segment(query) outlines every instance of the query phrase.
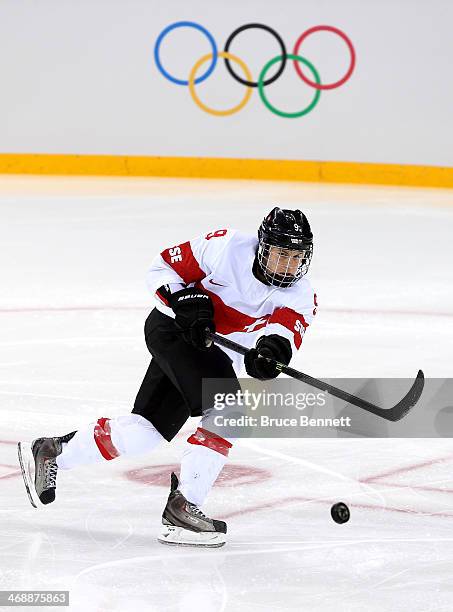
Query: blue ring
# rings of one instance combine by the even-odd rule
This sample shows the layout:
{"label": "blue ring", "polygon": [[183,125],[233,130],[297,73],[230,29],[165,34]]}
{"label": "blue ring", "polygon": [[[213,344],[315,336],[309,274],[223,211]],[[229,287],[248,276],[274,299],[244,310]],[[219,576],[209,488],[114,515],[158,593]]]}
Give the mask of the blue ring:
{"label": "blue ring", "polygon": [[212,47],[212,61],[207,71],[195,80],[195,84],[200,83],[209,77],[214,70],[217,62],[218,56],[216,43],[210,32],[202,26],[194,22],[186,21],[180,21],[167,26],[160,34],[157,39],[154,49],[154,57],[157,67],[163,76],[172,82],[178,85],[188,85],[190,81],[178,79],[169,74],[163,67],[159,56],[160,46],[165,36],[174,29],[181,27],[191,27],[196,29],[206,35]]}

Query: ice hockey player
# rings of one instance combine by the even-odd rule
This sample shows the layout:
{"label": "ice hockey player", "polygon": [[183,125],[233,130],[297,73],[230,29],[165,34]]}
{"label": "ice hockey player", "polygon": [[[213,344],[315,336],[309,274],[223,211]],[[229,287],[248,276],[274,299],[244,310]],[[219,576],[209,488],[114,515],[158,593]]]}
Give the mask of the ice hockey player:
{"label": "ice hockey player", "polygon": [[[229,229],[220,229],[198,238],[164,250],[153,261],[147,279],[156,304],[145,323],[145,339],[152,358],[139,391],[131,414],[112,418],[101,417],[95,422],[63,436],[37,438],[31,444],[19,443],[19,458],[28,494],[33,505],[52,503],[55,498],[57,469],[68,470],[80,465],[112,460],[121,455],[132,456],[149,452],[165,441],[170,442],[190,416],[201,417],[198,428],[187,440],[181,463],[179,478],[171,473],[171,490],[162,517],[163,529],[158,541],[163,543],[212,547],[222,546],[226,540],[226,522],[207,517],[200,508],[226,462],[232,443],[204,427],[204,417],[211,401],[202,391],[202,378],[218,378],[222,392],[235,392],[240,389],[237,376],[243,366],[250,376],[262,380],[275,378],[280,373],[268,358],[289,365],[293,351],[301,346],[303,336],[315,313],[316,298],[306,276],[313,254],[313,237],[307,217],[301,211],[275,208],[262,220],[257,237]],[[229,337],[250,349],[245,357],[219,348],[208,336],[209,330]]]}

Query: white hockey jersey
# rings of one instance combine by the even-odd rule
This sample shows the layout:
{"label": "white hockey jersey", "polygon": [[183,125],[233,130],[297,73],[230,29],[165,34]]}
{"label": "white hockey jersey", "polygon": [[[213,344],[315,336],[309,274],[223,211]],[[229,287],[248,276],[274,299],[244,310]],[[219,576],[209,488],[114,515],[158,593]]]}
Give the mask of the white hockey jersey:
{"label": "white hockey jersey", "polygon": [[[165,284],[180,283],[202,289],[210,295],[214,306],[216,331],[249,348],[253,347],[262,335],[278,334],[285,337],[290,341],[293,351],[300,348],[304,334],[316,313],[316,296],[307,278],[303,277],[291,287],[281,288],[266,285],[255,278],[252,268],[258,244],[258,238],[230,229],[221,229],[164,250],[156,256],[147,275],[148,287],[154,295],[157,309],[170,317],[175,317],[165,298],[157,290]],[[222,348],[231,357],[237,375],[243,365],[243,356]]]}

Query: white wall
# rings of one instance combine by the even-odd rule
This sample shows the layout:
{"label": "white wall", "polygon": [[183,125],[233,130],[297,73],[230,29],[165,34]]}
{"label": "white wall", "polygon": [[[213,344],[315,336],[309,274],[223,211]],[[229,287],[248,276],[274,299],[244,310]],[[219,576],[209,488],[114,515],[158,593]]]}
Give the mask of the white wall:
{"label": "white wall", "polygon": [[[1,0],[0,5],[0,153],[77,153],[138,155],[235,157],[382,162],[453,166],[452,127],[453,2],[449,0],[284,0],[278,2],[251,0],[170,0]],[[211,30],[221,51],[227,37],[236,27],[252,21],[271,25],[281,34],[290,53],[299,34],[313,25],[328,24],[342,28],[353,41],[357,54],[357,67],[350,80],[337,90],[322,92],[318,106],[307,116],[297,119],[282,119],[265,109],[256,90],[246,108],[231,117],[215,117],[202,112],[191,100],[187,87],[179,87],[164,79],[154,65],[153,48],[158,34],[169,23],[182,20],[196,21]],[[166,40],[161,51],[167,68],[185,79],[192,65],[210,49],[206,39],[195,31],[179,30]],[[345,45],[331,34],[317,34],[301,48],[318,69],[323,82],[339,78],[346,68],[349,58]],[[278,54],[278,46],[269,34],[248,30],[235,40],[230,50],[246,61],[255,76],[268,60]],[[288,110],[298,110],[309,102],[314,91],[301,82],[290,63],[281,79],[267,89],[271,101]],[[244,92],[219,62],[216,72],[197,90],[205,102],[217,107],[235,105]]]}

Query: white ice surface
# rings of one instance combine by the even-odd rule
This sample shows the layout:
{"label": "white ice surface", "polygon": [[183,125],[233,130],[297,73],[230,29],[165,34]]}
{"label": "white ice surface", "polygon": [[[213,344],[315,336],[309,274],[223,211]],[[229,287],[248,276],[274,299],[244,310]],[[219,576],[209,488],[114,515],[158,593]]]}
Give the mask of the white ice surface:
{"label": "white ice surface", "polygon": [[[319,298],[319,313],[293,365],[316,376],[413,376],[421,366],[427,376],[451,377],[453,350],[453,192],[437,190],[157,179],[58,179],[8,177],[0,178],[0,589],[70,589],[71,610],[124,611],[245,611],[266,610],[355,611],[451,611],[453,607],[453,445],[450,440],[256,440],[235,444],[229,464],[205,507],[209,515],[228,520],[230,541],[224,549],[202,551],[161,546],[156,540],[161,512],[168,493],[168,472],[179,460],[185,433],[152,454],[133,461],[119,460],[58,475],[57,502],[35,511],[28,503],[18,471],[15,442],[41,435],[61,435],[99,417],[129,413],[148,362],[142,327],[150,302],[143,279],[154,253],[199,233],[230,225],[253,233],[262,217],[275,203],[306,210],[316,239],[311,277]],[[330,519],[330,505],[341,499],[351,506],[351,522],[340,527]],[[158,484],[143,483],[139,477],[158,480]]]}

